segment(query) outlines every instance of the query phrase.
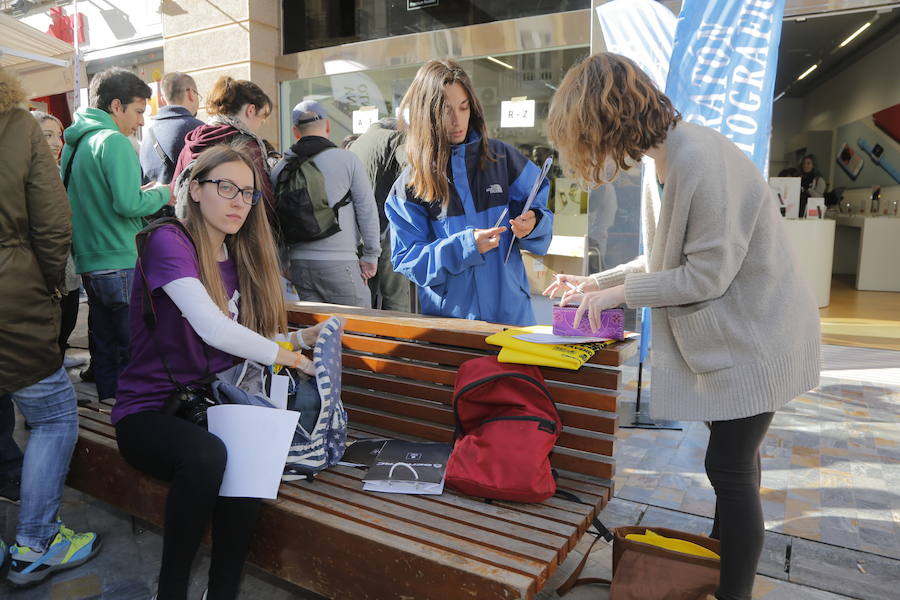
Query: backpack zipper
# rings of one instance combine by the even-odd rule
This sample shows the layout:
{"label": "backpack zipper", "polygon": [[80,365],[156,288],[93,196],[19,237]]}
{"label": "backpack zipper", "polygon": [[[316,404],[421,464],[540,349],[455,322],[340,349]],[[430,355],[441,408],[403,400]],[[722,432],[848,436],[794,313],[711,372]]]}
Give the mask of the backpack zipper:
{"label": "backpack zipper", "polygon": [[525,380],[535,385],[541,389],[548,398],[552,401],[552,397],[546,387],[539,381],[532,377],[521,373],[508,372],[489,376],[468,384],[455,394],[454,401],[454,407],[456,399],[469,391],[473,388],[500,378],[507,377],[513,377]]}
{"label": "backpack zipper", "polygon": [[540,389],[551,403],[555,410],[555,404],[550,393],[543,383],[532,377],[521,373],[509,372],[504,372],[486,377],[468,384],[455,394],[453,400],[453,409],[455,424],[453,443],[464,434],[464,430],[458,414],[458,399],[467,392],[476,387],[504,377],[515,377],[530,382]]}
{"label": "backpack zipper", "polygon": [[499,421],[530,421],[539,423],[538,430],[552,434],[556,434],[556,423],[550,420],[534,416],[524,416],[498,417],[488,419],[480,423],[478,426],[481,427],[489,423]]}

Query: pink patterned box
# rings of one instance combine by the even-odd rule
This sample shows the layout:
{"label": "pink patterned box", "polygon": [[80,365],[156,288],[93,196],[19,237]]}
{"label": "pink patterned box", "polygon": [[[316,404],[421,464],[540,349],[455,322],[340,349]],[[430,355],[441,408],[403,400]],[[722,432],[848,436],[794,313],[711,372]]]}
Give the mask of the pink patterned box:
{"label": "pink patterned box", "polygon": [[588,336],[624,340],[624,310],[620,308],[610,309],[602,311],[600,328],[596,331],[591,331],[587,313],[584,314],[578,328],[573,323],[578,306],[553,306],[552,312],[553,320],[553,334],[564,336]]}

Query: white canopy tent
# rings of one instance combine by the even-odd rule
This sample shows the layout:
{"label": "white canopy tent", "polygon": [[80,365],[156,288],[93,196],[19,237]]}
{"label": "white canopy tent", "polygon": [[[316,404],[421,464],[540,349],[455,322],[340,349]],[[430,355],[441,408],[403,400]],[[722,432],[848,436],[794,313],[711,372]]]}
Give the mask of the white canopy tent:
{"label": "white canopy tent", "polygon": [[[0,13],[0,67],[18,74],[27,95],[31,98],[72,91],[74,87],[74,72],[72,64],[75,51],[72,45],[59,40],[5,14]],[[81,82],[86,81],[86,77],[82,75]]]}

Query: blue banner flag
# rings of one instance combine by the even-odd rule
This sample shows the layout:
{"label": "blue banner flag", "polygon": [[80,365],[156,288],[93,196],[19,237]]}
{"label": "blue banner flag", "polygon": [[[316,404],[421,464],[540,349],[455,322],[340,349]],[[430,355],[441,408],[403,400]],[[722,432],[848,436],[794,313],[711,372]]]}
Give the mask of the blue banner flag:
{"label": "blue banner flag", "polygon": [[[654,0],[613,0],[596,7],[596,13],[603,32],[605,45],[608,51],[625,56],[633,61],[650,76],[661,90],[665,85],[673,48],[677,20],[670,10]],[[645,362],[649,353],[651,338],[651,309],[644,307],[641,311],[639,362]],[[642,235],[638,245],[641,253],[646,252]],[[647,185],[657,186],[656,182],[642,181],[642,188]]]}
{"label": "blue banner flag", "polygon": [[686,121],[711,127],[725,135],[750,157],[765,176],[768,169],[768,154],[774,84],[785,0],[685,0],[677,24],[675,39],[665,92]]}

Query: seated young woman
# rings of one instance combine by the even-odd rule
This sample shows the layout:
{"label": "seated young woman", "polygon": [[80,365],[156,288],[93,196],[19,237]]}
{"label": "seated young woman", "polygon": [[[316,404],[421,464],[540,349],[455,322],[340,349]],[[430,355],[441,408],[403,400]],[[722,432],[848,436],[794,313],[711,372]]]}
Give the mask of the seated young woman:
{"label": "seated young woman", "polygon": [[[227,459],[225,446],[219,439],[191,421],[162,413],[167,398],[182,384],[194,382],[227,369],[242,359],[294,367],[313,374],[312,362],[302,354],[279,346],[272,338],[287,333],[286,313],[281,290],[275,246],[260,191],[260,178],[248,153],[222,144],[205,150],[198,158],[188,184],[181,189],[187,209],[183,230],[175,224],[164,225],[149,232],[136,268],[130,306],[131,362],[120,377],[117,400],[112,412],[120,453],[136,469],[171,483],[167,499],[158,600],[186,599],[191,565],[208,522],[212,521],[212,545],[208,600],[236,599],[242,570],[260,506],[259,499],[217,497]],[[144,287],[149,288],[157,324],[151,330],[143,319]],[[306,347],[316,339],[318,327],[290,335],[294,346]]]}

